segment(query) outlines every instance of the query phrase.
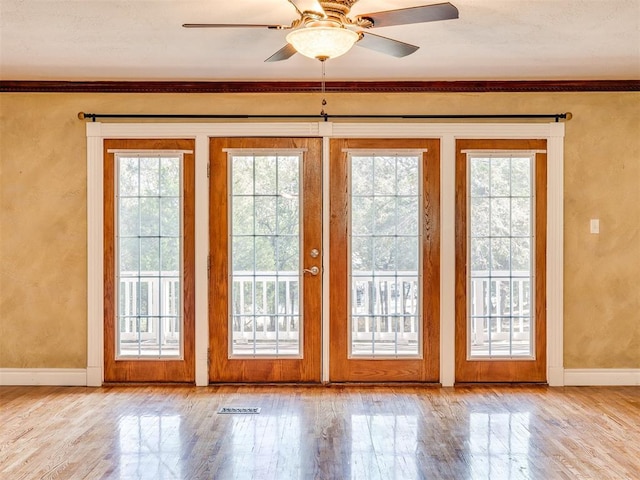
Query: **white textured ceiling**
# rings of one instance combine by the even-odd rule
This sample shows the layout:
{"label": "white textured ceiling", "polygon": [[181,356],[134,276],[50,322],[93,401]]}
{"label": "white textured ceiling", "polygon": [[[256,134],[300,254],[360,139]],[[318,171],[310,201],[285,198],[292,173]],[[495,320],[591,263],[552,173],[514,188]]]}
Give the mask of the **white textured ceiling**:
{"label": "white textured ceiling", "polygon": [[[181,23],[246,23],[289,24],[296,16],[293,6],[285,0],[0,0],[0,78],[7,80],[145,80],[206,81],[261,80],[276,81],[317,80],[320,74],[320,62],[297,55],[284,62],[264,63],[264,59],[285,45],[285,31],[259,29],[189,30],[181,27]],[[375,29],[374,33],[421,46],[416,53],[404,58],[395,58],[356,46],[344,56],[327,62],[327,80],[543,80],[640,79],[640,0],[450,0],[459,9],[460,19]],[[352,15],[440,2],[436,0],[360,0],[353,8]]]}

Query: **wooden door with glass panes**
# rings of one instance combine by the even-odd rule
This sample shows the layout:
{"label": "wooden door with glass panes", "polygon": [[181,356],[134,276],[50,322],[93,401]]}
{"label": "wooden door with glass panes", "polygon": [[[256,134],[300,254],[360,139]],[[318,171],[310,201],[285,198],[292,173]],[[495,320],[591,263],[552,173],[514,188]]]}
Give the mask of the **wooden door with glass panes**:
{"label": "wooden door with glass panes", "polygon": [[321,382],[322,230],[322,141],[316,138],[211,138],[210,143],[210,238],[209,321],[210,329],[209,382]]}
{"label": "wooden door with glass panes", "polygon": [[440,200],[440,140],[424,139],[334,139],[330,147],[330,287],[329,298],[330,320],[330,381],[335,382],[438,382],[439,375]]}
{"label": "wooden door with glass panes", "polygon": [[191,382],[195,380],[194,357],[194,184],[194,140],[180,139],[144,140],[140,139],[104,140],[104,381],[109,382]]}
{"label": "wooden door with glass panes", "polygon": [[458,140],[456,166],[456,324],[455,382],[546,382],[546,176],[546,140]]}

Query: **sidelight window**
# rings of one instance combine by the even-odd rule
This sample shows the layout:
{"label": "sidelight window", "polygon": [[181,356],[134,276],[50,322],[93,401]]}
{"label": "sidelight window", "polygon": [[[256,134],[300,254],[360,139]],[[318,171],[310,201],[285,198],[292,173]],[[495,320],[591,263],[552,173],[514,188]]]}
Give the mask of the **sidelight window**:
{"label": "sidelight window", "polygon": [[158,155],[115,154],[116,168],[116,245],[117,315],[117,357],[163,358],[168,357],[180,357],[182,353],[183,333],[181,258],[182,238],[182,154]]}
{"label": "sidelight window", "polygon": [[470,358],[531,358],[533,354],[535,299],[531,286],[535,285],[534,254],[534,177],[535,154],[511,153],[467,153],[468,166],[469,204],[467,220],[469,240],[468,259],[468,319],[468,354]]}

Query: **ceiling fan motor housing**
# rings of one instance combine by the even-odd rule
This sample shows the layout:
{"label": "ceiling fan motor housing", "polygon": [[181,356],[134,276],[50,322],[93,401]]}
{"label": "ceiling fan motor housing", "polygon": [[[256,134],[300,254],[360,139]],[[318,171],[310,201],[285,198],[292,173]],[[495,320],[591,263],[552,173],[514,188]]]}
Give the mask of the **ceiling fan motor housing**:
{"label": "ceiling fan motor housing", "polygon": [[354,20],[348,17],[351,9],[358,0],[343,0],[339,1],[321,1],[319,2],[323,9],[328,19],[336,21],[343,25],[354,25],[363,28],[369,28],[373,27],[373,22],[369,19],[359,17]]}

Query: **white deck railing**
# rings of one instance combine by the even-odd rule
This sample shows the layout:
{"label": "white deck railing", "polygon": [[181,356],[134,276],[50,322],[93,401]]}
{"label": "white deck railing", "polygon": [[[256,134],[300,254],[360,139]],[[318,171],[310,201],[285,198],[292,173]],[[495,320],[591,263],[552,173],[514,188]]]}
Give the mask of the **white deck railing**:
{"label": "white deck railing", "polygon": [[[233,322],[234,341],[269,341],[277,338],[281,341],[298,339],[300,316],[299,296],[300,292],[300,275],[294,272],[235,272],[230,290],[234,293],[231,310]],[[369,272],[359,272],[353,279],[350,293],[353,321],[352,340],[371,341],[372,333],[380,341],[395,339],[402,342],[418,341],[420,309],[420,292],[417,276],[411,272],[398,272],[397,276],[371,276]],[[178,342],[181,325],[179,272],[140,272],[121,272],[119,294],[120,337],[122,341],[140,341],[165,343]],[[529,272],[490,272],[474,271],[470,283],[470,309],[472,345],[485,345],[490,332],[492,342],[508,336],[515,340],[528,338],[530,329],[531,293]]]}
{"label": "white deck railing", "polygon": [[120,272],[118,298],[121,342],[136,342],[140,341],[152,344],[177,344],[180,339],[182,317],[180,305],[181,294],[180,289],[180,273],[176,271],[150,272],[144,272]]}
{"label": "white deck railing", "polygon": [[530,271],[493,271],[489,277],[489,271],[473,271],[470,283],[470,307],[471,331],[471,343],[478,346],[485,345],[491,336],[491,342],[511,340],[516,341],[528,341],[530,333],[531,293],[531,286]]}

